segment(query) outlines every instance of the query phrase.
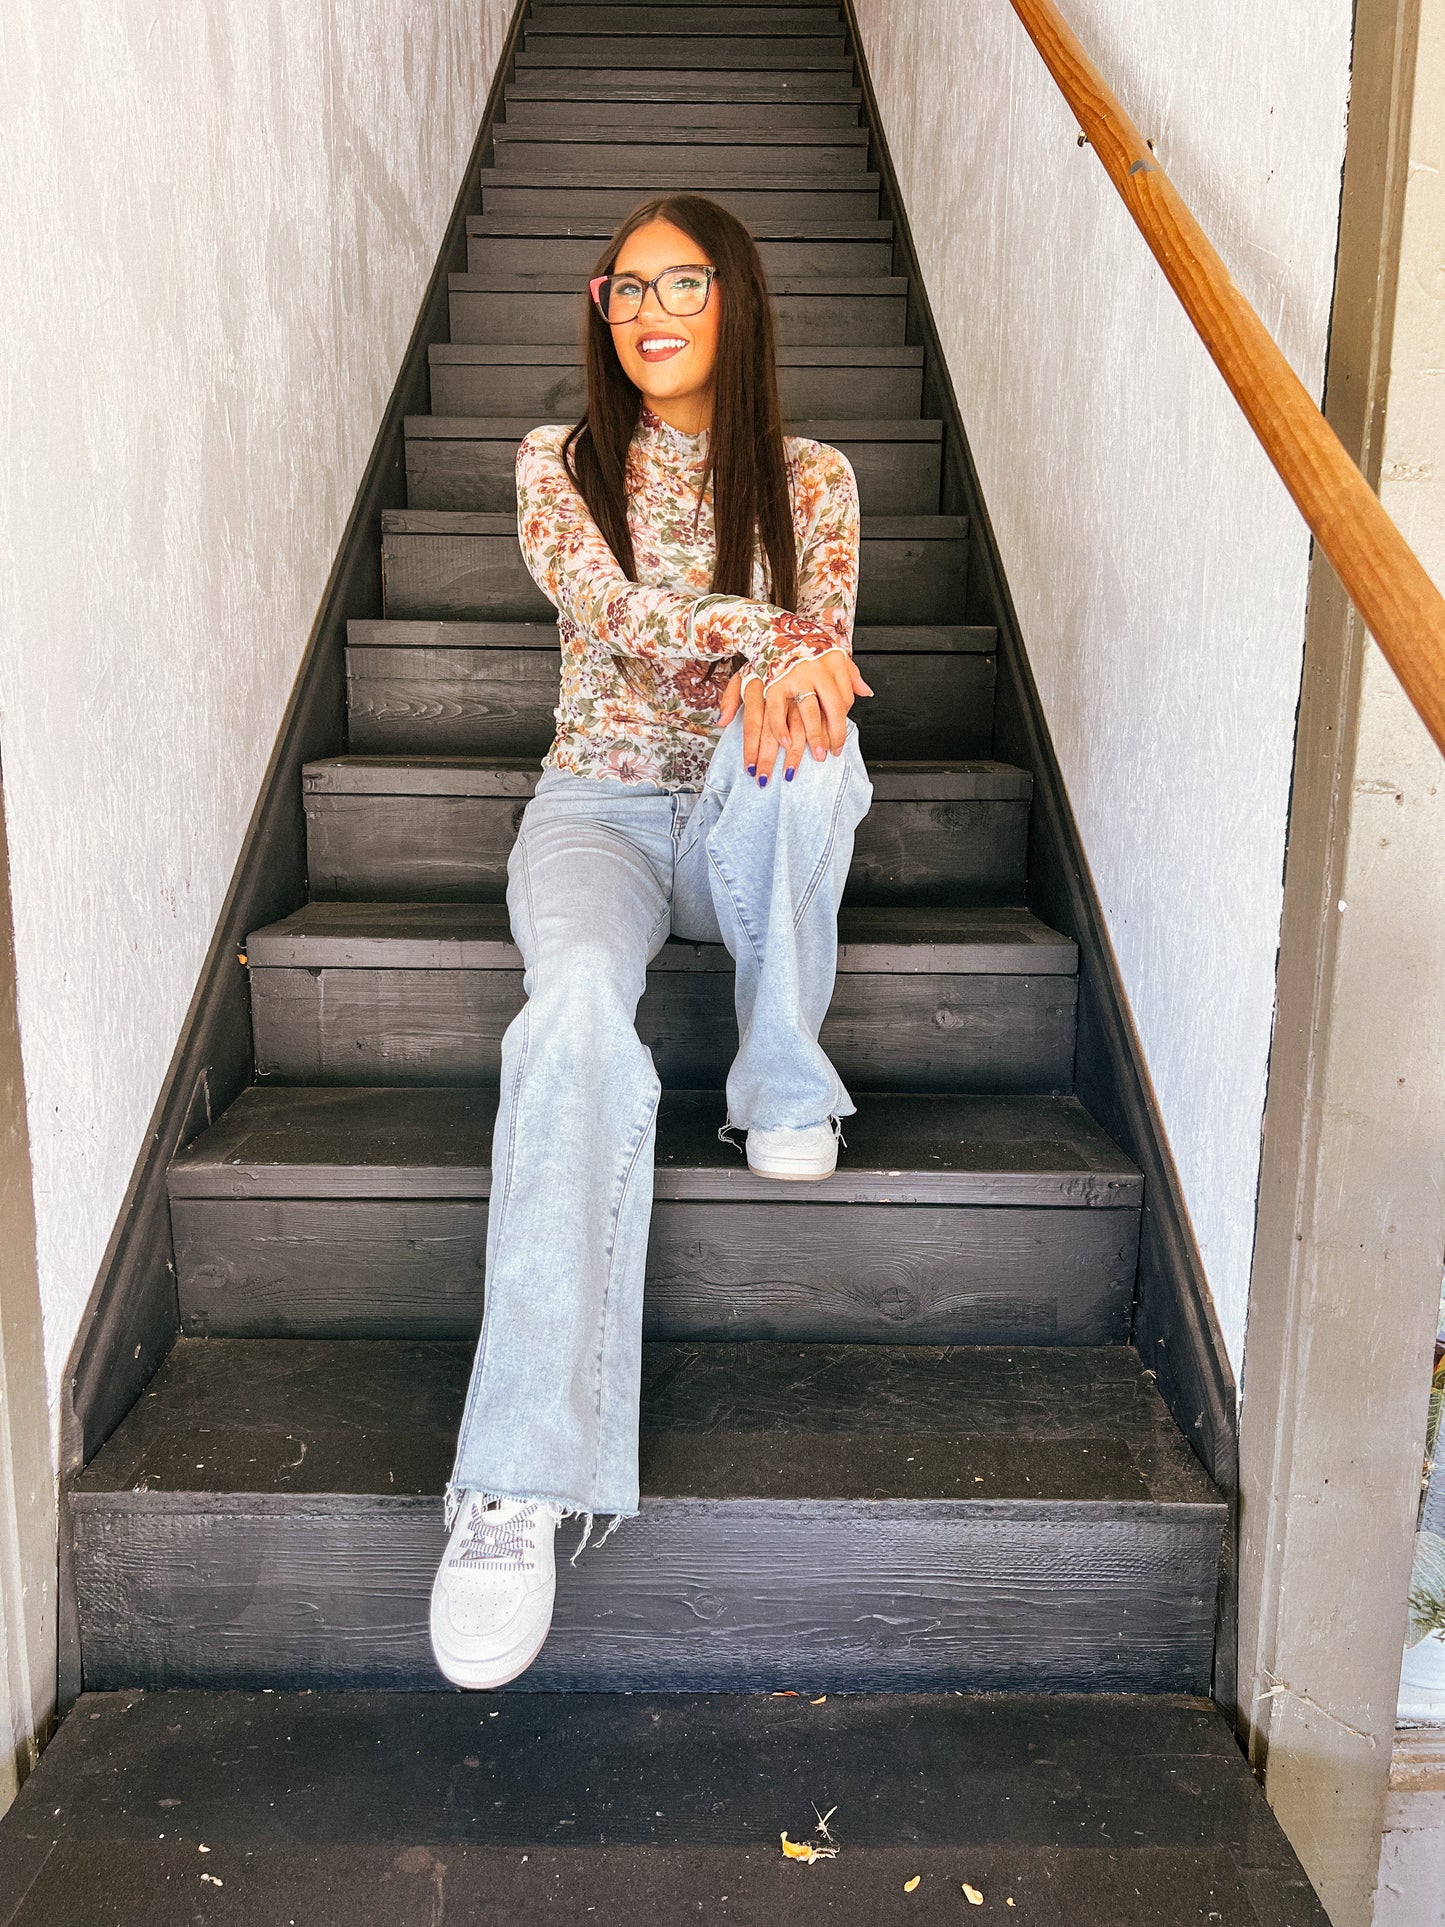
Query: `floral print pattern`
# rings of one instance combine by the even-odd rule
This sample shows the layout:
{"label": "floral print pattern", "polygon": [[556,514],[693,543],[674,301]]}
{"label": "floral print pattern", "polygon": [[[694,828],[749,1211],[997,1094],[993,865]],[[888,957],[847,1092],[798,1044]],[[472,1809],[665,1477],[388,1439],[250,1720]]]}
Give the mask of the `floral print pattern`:
{"label": "floral print pattern", "polygon": [[797,614],[766,602],[767,579],[760,550],[755,557],[751,598],[711,592],[715,539],[711,483],[699,501],[708,437],[675,430],[644,406],[629,452],[626,479],[637,579],[626,578],[566,470],[561,451],[569,429],[564,425],[539,426],[521,441],[516,463],[519,540],[528,569],[559,613],[561,688],[556,735],[542,766],[674,789],[700,789],[719,730],[718,712],[724,688],[739,668],[769,684],[804,659],[838,648],[851,649],[859,560],[859,499],[851,465],[838,450],[802,437],[784,438],[799,563]]}

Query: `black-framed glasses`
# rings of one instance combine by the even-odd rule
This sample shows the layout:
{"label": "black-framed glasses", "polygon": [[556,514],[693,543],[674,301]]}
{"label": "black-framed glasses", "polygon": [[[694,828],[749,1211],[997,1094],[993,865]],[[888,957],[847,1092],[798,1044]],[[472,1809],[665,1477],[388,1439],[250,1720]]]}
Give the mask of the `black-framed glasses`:
{"label": "black-framed glasses", "polygon": [[687,264],[668,267],[650,280],[628,273],[598,276],[589,281],[589,291],[604,320],[611,326],[622,325],[637,318],[649,287],[655,291],[658,303],[665,313],[681,318],[698,314],[706,307],[717,270],[712,265]]}

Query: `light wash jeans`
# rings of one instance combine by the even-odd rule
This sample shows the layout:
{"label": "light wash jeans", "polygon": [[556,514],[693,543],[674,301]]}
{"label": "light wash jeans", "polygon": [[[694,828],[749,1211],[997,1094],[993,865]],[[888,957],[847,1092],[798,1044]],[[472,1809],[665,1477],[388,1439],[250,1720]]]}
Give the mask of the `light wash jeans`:
{"label": "light wash jeans", "polygon": [[781,756],[765,788],[744,771],[741,711],[721,734],[700,792],[543,770],[508,861],[507,905],[524,964],[525,1005],[505,1031],[492,1164],[483,1320],[444,1504],[449,1531],[466,1488],[494,1497],[545,1499],[586,1517],[579,1553],[598,1511],[615,1515],[606,1532],[637,1512],[641,1326],[660,1079],[633,1023],[648,964],[670,936],[725,945],[735,960],[735,1002],[740,1044],[726,1081],[727,1128],[806,1126],[856,1110],[817,1037],[834,988],[839,900],[872,790],[851,719],[844,750],[819,762],[807,751],[792,782],[783,780]]}

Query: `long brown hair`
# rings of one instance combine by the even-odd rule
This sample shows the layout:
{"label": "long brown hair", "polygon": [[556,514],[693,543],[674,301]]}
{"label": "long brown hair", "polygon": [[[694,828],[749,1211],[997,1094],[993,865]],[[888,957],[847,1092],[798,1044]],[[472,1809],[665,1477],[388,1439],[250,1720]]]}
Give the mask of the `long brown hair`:
{"label": "long brown hair", "polygon": [[[716,538],[713,590],[750,597],[755,546],[760,543],[766,562],[770,597],[777,606],[793,609],[797,594],[797,558],[787,478],[775,361],[775,327],[765,274],[756,244],[745,225],[705,196],[675,195],[648,201],[627,215],[596,264],[594,274],[610,273],[625,241],[638,229],[658,219],[673,224],[701,247],[716,268],[722,301],[715,379],[715,404],[702,489],[712,479]],[[607,324],[589,298],[585,346],[587,409],[563,446],[565,465],[625,574],[634,579],[636,565],[626,510],[625,471],[627,451],[640,416],[643,397],[622,370]]]}

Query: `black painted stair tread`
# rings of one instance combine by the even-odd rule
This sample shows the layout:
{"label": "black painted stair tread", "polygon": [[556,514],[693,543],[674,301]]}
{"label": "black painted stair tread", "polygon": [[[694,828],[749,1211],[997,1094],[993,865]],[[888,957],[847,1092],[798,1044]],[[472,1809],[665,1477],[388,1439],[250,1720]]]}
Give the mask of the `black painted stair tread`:
{"label": "black painted stair tread", "polygon": [[671,102],[764,102],[786,107],[794,103],[843,102],[856,108],[863,96],[846,65],[833,70],[778,72],[765,69],[722,71],[687,66],[664,68],[633,64],[619,71],[595,67],[560,68],[522,62],[508,87],[508,102],[543,99],[568,101],[629,100]]}
{"label": "black painted stair tread", "polygon": [[[849,1120],[838,1172],[815,1186],[782,1185],[752,1176],[739,1150],[717,1140],[727,1107],[721,1091],[665,1091],[660,1109],[642,1327],[645,1338],[961,1344],[1102,1345],[1128,1342],[1143,1179],[1073,1098],[964,1098],[875,1094]],[[169,1174],[176,1281],[183,1330],[197,1335],[473,1339],[480,1323],[494,1092],[470,1090],[258,1086],[248,1089],[174,1161]]]}
{"label": "black painted stair tread", "polygon": [[822,34],[840,39],[843,29],[837,5],[708,5],[682,6],[675,4],[562,4],[557,0],[538,0],[527,19],[528,34],[551,35],[662,33],[709,36]]}
{"label": "black painted stair tread", "polygon": [[[310,901],[286,917],[248,934],[246,952],[250,968],[403,968],[411,970],[521,969],[504,904]],[[868,909],[844,906],[839,915],[839,976],[853,973],[987,975],[1006,973],[1072,978],[1078,966],[1075,943],[1015,906]],[[698,944],[670,938],[650,967],[652,971],[733,973],[732,961],[721,945]]]}
{"label": "black painted stair tread", "polygon": [[[303,767],[303,786],[306,794],[345,796],[433,796],[511,798],[531,796],[540,772],[536,765],[483,756],[348,754],[319,759]],[[875,804],[896,800],[981,801],[1016,801],[1030,798],[1033,778],[1023,769],[989,759],[960,760],[870,761]]]}
{"label": "black painted stair tread", "polygon": [[[879,419],[803,421],[789,423],[788,433],[828,443],[836,441],[933,444],[941,441],[942,423],[937,420],[884,417]],[[405,434],[411,440],[467,441],[494,440],[515,443],[541,423],[541,417],[443,416],[433,414],[406,417]],[[561,276],[538,276],[531,279],[552,281],[575,290],[576,282]],[[482,277],[521,285],[528,277],[517,276]]]}
{"label": "black painted stair tread", "polygon": [[[653,1343],[643,1346],[640,1462],[643,1495],[658,1499],[939,1503],[974,1508],[1003,1502],[1187,1508],[1218,1526],[1224,1503],[1183,1439],[1129,1347],[1008,1348],[770,1343]],[[181,1338],[176,1341],[135,1406],[75,1481],[76,1510],[106,1509],[117,1497],[143,1509],[186,1494],[316,1496],[334,1493],[396,1498],[441,1494],[449,1470],[475,1347],[460,1341]]]}
{"label": "black painted stair tread", "polygon": [[665,177],[676,191],[691,183],[696,191],[712,193],[727,184],[767,177],[770,186],[792,185],[796,179],[816,188],[825,177],[834,187],[850,187],[863,182],[867,154],[863,148],[783,144],[774,148],[761,133],[735,138],[732,145],[668,145],[637,137],[627,145],[569,139],[552,142],[497,146],[494,182],[506,181],[514,172],[534,185],[548,183],[554,171],[603,187],[622,174],[645,174],[650,180]]}
{"label": "black painted stair tread", "polygon": [[[716,1138],[727,1108],[720,1091],[665,1091],[658,1120],[654,1193],[660,1200],[752,1199],[783,1207],[859,1203],[941,1203],[1084,1210],[1132,1208],[1142,1200],[1142,1176],[1074,1098],[874,1094],[847,1121],[838,1172],[817,1184],[788,1186],[753,1176],[738,1151]],[[480,1198],[491,1193],[490,1144],[497,1094],[490,1090],[251,1086],[210,1127],[171,1160],[168,1181],[171,1198]]]}
{"label": "black painted stair tread", "polygon": [[[11,1927],[107,1927],[144,1918],[150,1927],[190,1927],[206,1896],[227,1896],[231,1927],[332,1919],[363,1927],[422,1927],[445,1884],[447,1918],[495,1927],[532,1917],[667,1927],[689,1918],[818,1927],[938,1927],[992,1911],[1031,1927],[1323,1927],[1327,1920],[1224,1719],[1208,1702],[1173,1696],[833,1694],[817,1705],[804,1671],[798,1697],[507,1693],[482,1703],[466,1693],[121,1691],[80,1697],[0,1825],[0,1917]],[[816,1839],[816,1807],[827,1813],[841,1853],[824,1867],[797,1867],[782,1857],[778,1835]],[[963,1881],[985,1895],[982,1909],[966,1908]],[[224,1887],[201,1886],[198,1865]]]}
{"label": "black painted stair tread", "polygon": [[[695,130],[741,130],[750,135],[773,128],[792,130],[860,130],[857,102],[841,96],[830,100],[762,101],[743,97],[699,99],[677,104],[686,106],[688,128]],[[572,124],[630,129],[638,126],[637,103],[623,98],[566,101],[513,94],[507,104],[507,119],[494,128],[494,141],[526,129],[564,136]]]}
{"label": "black painted stair tread", "polygon": [[871,138],[868,130],[859,125],[776,125],[762,126],[730,125],[725,122],[682,128],[649,125],[639,128],[635,115],[625,124],[611,123],[586,116],[570,115],[545,126],[531,123],[499,125],[493,132],[497,156],[542,158],[548,149],[598,145],[614,152],[619,147],[684,148],[706,153],[714,149],[738,146],[759,148],[769,152],[792,147],[803,149],[836,148],[865,155]]}
{"label": "black painted stair tread", "polygon": [[731,79],[751,70],[780,71],[792,77],[814,72],[852,77],[852,60],[843,50],[841,25],[832,36],[735,36],[695,41],[679,35],[531,36],[515,56],[518,74],[545,69],[573,70],[629,68],[671,70],[686,62],[693,72],[721,70]]}
{"label": "black painted stair tread", "polygon": [[[406,429],[407,506],[412,509],[511,512],[515,509],[515,464],[518,441],[533,428],[568,411],[551,402],[522,419],[432,416],[409,419]],[[793,424],[788,431],[839,447],[853,465],[864,515],[936,513],[939,505],[942,462],[941,424],[886,417],[877,421],[860,420],[856,434],[846,421]],[[557,312],[550,329],[555,336],[570,339],[575,330],[574,297],[550,297]],[[847,313],[833,312],[828,329],[808,329],[806,316],[789,325],[796,333],[843,335],[848,326]],[[850,338],[884,333],[881,324],[864,327],[860,321]],[[488,322],[474,317],[473,333],[500,332]]]}
{"label": "black painted stair tread", "polygon": [[[872,257],[880,263],[875,272],[892,273],[886,248],[893,238],[892,220],[877,218],[839,220],[834,218],[800,220],[795,217],[773,216],[750,223],[754,237],[764,249],[787,241],[797,249],[800,258],[819,262],[818,272],[840,272],[827,266],[829,246],[844,244],[865,245],[883,250]],[[612,225],[588,215],[578,220],[546,211],[523,214],[511,212],[467,216],[468,239],[484,243],[491,240],[526,239],[564,243],[594,238],[600,246],[589,249],[593,258],[613,231]],[[431,351],[445,348],[445,343],[432,343]],[[808,269],[800,266],[789,272],[806,273]]]}

